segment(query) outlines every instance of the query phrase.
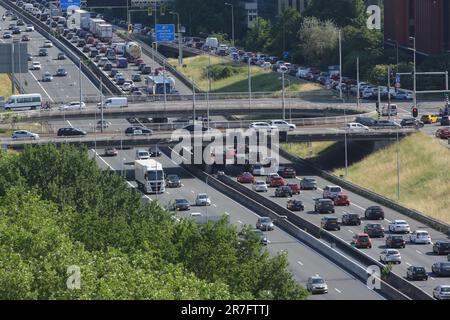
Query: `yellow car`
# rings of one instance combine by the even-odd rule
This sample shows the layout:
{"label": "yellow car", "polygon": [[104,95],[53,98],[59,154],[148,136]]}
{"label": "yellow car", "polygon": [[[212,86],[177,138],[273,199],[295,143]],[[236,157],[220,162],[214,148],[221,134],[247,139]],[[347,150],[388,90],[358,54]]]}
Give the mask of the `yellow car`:
{"label": "yellow car", "polygon": [[421,118],[421,121],[425,124],[430,124],[437,123],[438,121],[438,117],[434,115],[428,114],[427,115],[423,115]]}

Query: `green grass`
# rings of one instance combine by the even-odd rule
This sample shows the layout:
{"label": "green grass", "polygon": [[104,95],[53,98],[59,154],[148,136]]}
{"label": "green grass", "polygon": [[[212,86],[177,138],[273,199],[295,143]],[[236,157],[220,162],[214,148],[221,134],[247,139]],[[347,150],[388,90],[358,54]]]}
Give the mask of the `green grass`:
{"label": "green grass", "polygon": [[[241,63],[235,63],[220,57],[211,56],[211,66],[233,69],[233,73],[231,76],[213,81],[211,81],[211,92],[248,92],[248,66]],[[187,66],[180,69],[177,65],[177,59],[168,59],[169,63],[190,78],[194,77],[194,81],[200,89],[207,91],[209,86],[207,78],[205,74],[205,69],[209,64],[209,57],[205,55],[193,57],[184,59],[184,64]],[[280,79],[280,74],[254,66],[251,67],[252,79],[252,92],[276,92],[282,90],[282,82]],[[285,77],[290,80],[291,86],[286,79],[286,91],[300,92],[322,96],[331,97],[332,93],[324,89],[319,85],[310,83],[290,76]]]}
{"label": "green grass", "polygon": [[[400,203],[443,221],[450,223],[450,213],[448,209],[450,205],[450,153],[448,149],[440,144],[438,140],[423,133],[417,133],[401,140],[399,144],[400,164]],[[349,167],[347,179],[352,182],[393,200],[397,200],[397,188],[396,143],[372,154],[361,161]],[[344,169],[339,169],[332,172],[336,175],[344,174]]]}
{"label": "green grass", "polygon": [[5,100],[12,94],[11,81],[8,75],[6,74],[0,74],[0,96],[5,97]]}
{"label": "green grass", "polygon": [[310,159],[315,158],[319,156],[324,152],[331,149],[336,143],[331,141],[327,141],[323,142],[299,143],[283,143],[279,146],[283,149],[301,158],[306,159]]}

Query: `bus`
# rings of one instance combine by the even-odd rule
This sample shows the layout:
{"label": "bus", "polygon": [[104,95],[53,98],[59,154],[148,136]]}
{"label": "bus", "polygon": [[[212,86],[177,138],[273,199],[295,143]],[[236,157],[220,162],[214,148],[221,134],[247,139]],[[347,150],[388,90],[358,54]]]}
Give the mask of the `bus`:
{"label": "bus", "polygon": [[5,106],[5,110],[10,110],[14,111],[21,110],[33,110],[40,109],[42,105],[42,98],[41,94],[22,94],[20,95],[13,95],[6,101]]}

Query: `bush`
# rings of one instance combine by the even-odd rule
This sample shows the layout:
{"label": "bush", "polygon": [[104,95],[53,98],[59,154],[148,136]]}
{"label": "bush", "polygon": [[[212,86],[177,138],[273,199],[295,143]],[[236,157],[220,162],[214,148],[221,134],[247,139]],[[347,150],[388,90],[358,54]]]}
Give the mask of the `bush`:
{"label": "bush", "polygon": [[204,70],[203,77],[206,78],[208,77],[208,69],[209,71],[209,75],[213,81],[229,78],[242,72],[239,68],[234,67],[226,65],[210,65],[212,66],[208,67]]}

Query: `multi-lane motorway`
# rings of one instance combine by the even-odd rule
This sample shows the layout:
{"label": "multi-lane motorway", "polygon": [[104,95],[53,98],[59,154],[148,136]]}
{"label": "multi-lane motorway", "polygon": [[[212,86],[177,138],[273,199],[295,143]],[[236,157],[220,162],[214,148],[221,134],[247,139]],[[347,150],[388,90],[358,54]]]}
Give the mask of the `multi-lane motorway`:
{"label": "multi-lane motorway", "polygon": [[[0,42],[5,43],[10,43],[15,39],[21,40],[23,35],[28,35],[32,39],[28,42],[28,53],[32,54],[32,59],[41,63],[42,70],[30,70],[25,74],[16,74],[16,78],[21,84],[25,93],[40,93],[44,101],[54,102],[56,104],[72,101],[78,101],[80,94],[80,75],[78,66],[68,58],[64,60],[57,60],[58,55],[61,51],[55,47],[47,48],[48,52],[48,56],[38,56],[39,49],[43,47],[44,41],[48,39],[37,31],[25,32],[25,26],[20,26],[21,34],[13,35],[13,38],[7,39],[0,38]],[[84,74],[81,73],[81,88],[83,97],[90,96],[88,97],[100,96],[99,91]],[[11,17],[7,17],[5,21],[0,20],[1,34],[8,29],[9,24],[18,21],[11,21]],[[46,72],[50,72],[54,77],[52,82],[42,82],[42,76]],[[56,72],[60,66],[68,72],[67,76],[61,77],[55,76]],[[0,15],[4,14],[6,10],[0,6]],[[27,64],[31,66],[31,60]]]}
{"label": "multi-lane motorway", "polygon": [[[300,284],[305,285],[308,277],[318,274],[327,281],[329,288],[329,293],[324,295],[314,295],[311,299],[358,300],[365,300],[384,299],[380,295],[369,289],[364,284],[294,238],[281,230],[276,229],[267,233],[269,242],[266,248],[272,256],[284,250],[288,253],[290,268],[295,278]],[[142,196],[144,201],[157,201],[163,206],[167,206],[176,198],[184,198],[193,203],[198,193],[208,193],[213,203],[210,207],[200,207],[192,206],[188,212],[200,212],[204,215],[223,215],[226,211],[230,216],[230,222],[239,228],[243,225],[255,225],[258,216],[254,213],[191,175],[186,171],[174,163],[167,156],[163,155],[157,159],[162,163],[166,174],[178,174],[182,180],[182,188],[168,188],[164,194]],[[130,187],[137,187],[134,181],[134,171],[135,149],[120,150],[117,157],[103,157],[103,149],[98,150],[90,150],[91,155],[102,169],[125,173]]]}

